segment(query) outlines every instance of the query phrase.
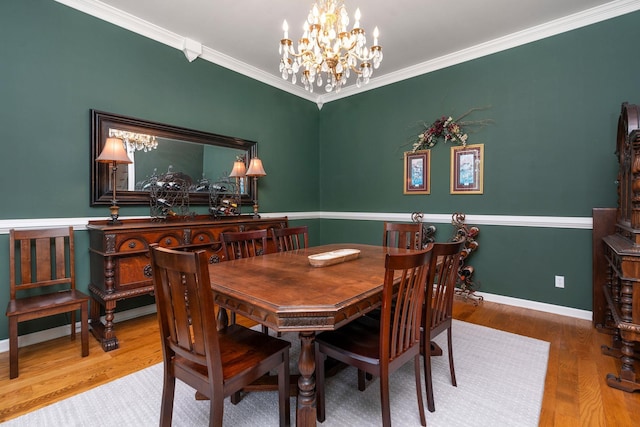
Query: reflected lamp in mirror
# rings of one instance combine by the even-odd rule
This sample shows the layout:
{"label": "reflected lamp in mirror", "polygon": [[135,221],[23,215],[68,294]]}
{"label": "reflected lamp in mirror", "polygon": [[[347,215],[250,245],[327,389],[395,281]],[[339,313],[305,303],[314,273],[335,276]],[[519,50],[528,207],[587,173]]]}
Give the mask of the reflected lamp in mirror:
{"label": "reflected lamp in mirror", "polygon": [[117,164],[130,164],[132,162],[127,153],[125,148],[124,141],[119,138],[111,137],[106,139],[105,145],[99,156],[96,158],[96,162],[111,164],[111,175],[112,203],[110,207],[111,223],[115,224],[119,223],[118,219],[119,215],[119,208],[117,204],[116,194],[117,180]]}
{"label": "reflected lamp in mirror", "polygon": [[230,173],[229,177],[234,177],[239,180],[241,178],[245,177],[246,175],[246,167],[244,161],[239,160],[234,162],[233,168],[231,173]]}
{"label": "reflected lamp in mirror", "polygon": [[260,215],[258,213],[258,209],[259,207],[257,197],[257,183],[258,177],[266,176],[266,173],[260,159],[256,157],[251,159],[249,167],[246,172],[246,176],[253,178],[253,188],[254,202],[253,207],[254,213],[253,218],[260,218]]}
{"label": "reflected lamp in mirror", "polygon": [[235,160],[232,171],[228,177],[235,178],[236,182],[236,194],[237,214],[240,215],[241,213],[241,208],[240,191],[241,187],[240,183],[241,179],[244,179],[247,173],[246,166],[243,160]]}

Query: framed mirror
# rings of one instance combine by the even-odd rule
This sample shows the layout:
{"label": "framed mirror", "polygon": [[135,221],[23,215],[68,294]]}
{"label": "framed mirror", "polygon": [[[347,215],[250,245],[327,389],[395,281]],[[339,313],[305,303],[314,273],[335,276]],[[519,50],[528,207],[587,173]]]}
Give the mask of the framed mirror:
{"label": "framed mirror", "polygon": [[[120,164],[116,173],[116,192],[118,205],[142,205],[149,204],[149,196],[148,185],[159,177],[168,175],[179,176],[189,182],[189,205],[207,205],[209,201],[209,189],[211,185],[229,180],[229,175],[236,160],[243,159],[247,167],[252,157],[257,156],[256,142],[149,121],[95,110],[91,110],[91,206],[102,205],[110,205],[112,201],[112,189],[111,168],[109,164],[96,161],[104,146],[107,138],[113,136],[123,139],[132,164]],[[242,178],[239,195],[242,205],[251,205],[256,195],[257,189]]]}

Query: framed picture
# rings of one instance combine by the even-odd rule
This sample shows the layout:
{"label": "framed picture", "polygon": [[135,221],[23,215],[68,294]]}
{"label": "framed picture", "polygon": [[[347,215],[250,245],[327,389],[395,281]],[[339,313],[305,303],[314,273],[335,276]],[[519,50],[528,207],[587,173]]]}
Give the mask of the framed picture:
{"label": "framed picture", "polygon": [[457,146],[451,147],[451,171],[450,194],[483,194],[483,170],[484,156],[483,154],[484,144],[475,144],[477,145]]}
{"label": "framed picture", "polygon": [[421,150],[423,151],[409,152],[404,152],[404,194],[430,194],[430,150]]}

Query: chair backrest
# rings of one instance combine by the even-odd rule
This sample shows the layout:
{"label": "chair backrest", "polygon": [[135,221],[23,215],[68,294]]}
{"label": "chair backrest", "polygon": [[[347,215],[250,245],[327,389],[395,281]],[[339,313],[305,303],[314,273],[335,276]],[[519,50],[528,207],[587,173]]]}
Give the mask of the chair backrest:
{"label": "chair backrest", "polygon": [[380,361],[386,361],[393,360],[420,343],[420,331],[425,282],[427,278],[431,257],[431,247],[419,252],[406,254],[387,254],[385,261],[385,275],[382,300],[380,327]]}
{"label": "chair backrest", "polygon": [[308,241],[308,226],[297,226],[299,227],[277,228],[272,228],[272,237],[278,251],[280,252],[298,249],[306,248],[309,246]]}
{"label": "chair backrest", "polygon": [[267,251],[267,229],[238,232],[224,232],[220,234],[226,259],[231,260],[262,255]]}
{"label": "chair backrest", "polygon": [[452,318],[452,311],[453,301],[457,279],[462,253],[465,247],[465,240],[457,242],[452,242],[434,243],[430,269],[427,281],[425,300],[432,303],[426,305],[424,325],[428,325],[433,330],[439,325],[449,322]]}
{"label": "chair backrest", "polygon": [[51,292],[66,289],[75,289],[74,244],[73,227],[63,227],[59,228],[18,230],[10,229],[10,299],[15,300],[19,291],[37,288],[56,287],[50,288]]}
{"label": "chair backrest", "polygon": [[423,237],[423,229],[421,223],[402,223],[384,222],[383,231],[383,247],[390,247],[410,249],[423,249],[421,248]]}
{"label": "chair backrest", "polygon": [[169,363],[176,355],[208,368],[210,380],[217,378],[222,388],[222,369],[213,298],[210,284],[206,254],[204,249],[196,252],[180,251],[162,248],[153,243],[150,247],[151,262],[164,359],[165,363]]}

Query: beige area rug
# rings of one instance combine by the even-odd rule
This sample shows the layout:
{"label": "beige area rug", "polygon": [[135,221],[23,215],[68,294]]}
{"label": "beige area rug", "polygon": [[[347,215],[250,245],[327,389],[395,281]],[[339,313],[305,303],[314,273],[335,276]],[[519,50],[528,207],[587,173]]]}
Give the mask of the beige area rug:
{"label": "beige area rug", "polygon": [[[444,356],[432,358],[433,382],[436,410],[433,414],[426,410],[428,427],[484,426],[538,427],[550,343],[455,320],[453,331],[455,365],[458,387],[451,386],[446,351],[446,337],[444,333],[435,340],[445,351]],[[19,426],[137,426],[158,426],[162,385],[162,365],[158,364],[107,384],[4,423],[2,427]],[[381,422],[378,381],[371,382],[363,393],[357,390],[357,373],[352,367],[327,380],[327,420],[318,426],[334,427],[379,426]],[[247,394],[237,406],[225,401],[224,425],[236,427],[278,426],[277,395],[274,391]],[[409,363],[402,369],[393,374],[390,384],[392,423],[396,426],[420,426],[416,400],[413,364]],[[178,381],[173,421],[174,426],[208,426],[208,402],[194,400],[194,390]],[[296,333],[283,334],[295,343],[292,349],[292,365],[296,363],[299,346]],[[292,425],[295,425],[295,399],[291,399]]]}

